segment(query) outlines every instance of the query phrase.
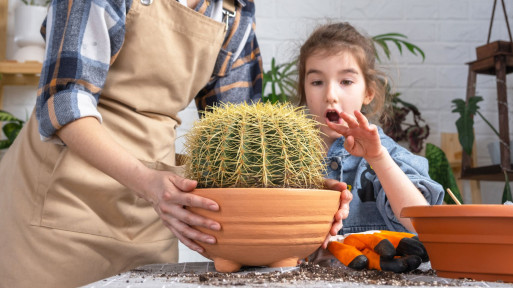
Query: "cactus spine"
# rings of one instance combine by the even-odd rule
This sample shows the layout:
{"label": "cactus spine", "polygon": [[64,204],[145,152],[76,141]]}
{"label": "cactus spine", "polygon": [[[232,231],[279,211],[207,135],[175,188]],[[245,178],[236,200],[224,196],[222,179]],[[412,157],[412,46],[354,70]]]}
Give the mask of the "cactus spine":
{"label": "cactus spine", "polygon": [[207,113],[199,121],[195,122],[190,132],[185,136],[186,166],[186,177],[197,180],[199,188],[232,187],[263,187],[276,188],[280,187],[301,188],[322,188],[324,171],[323,156],[323,146],[317,121],[309,118],[303,110],[282,104],[258,103],[253,105],[241,104],[224,104]]}

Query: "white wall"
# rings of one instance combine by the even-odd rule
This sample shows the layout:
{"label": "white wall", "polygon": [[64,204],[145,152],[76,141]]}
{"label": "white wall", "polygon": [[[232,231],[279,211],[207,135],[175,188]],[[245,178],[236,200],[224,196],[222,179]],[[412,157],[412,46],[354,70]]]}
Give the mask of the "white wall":
{"label": "white wall", "polygon": [[[432,130],[427,141],[440,146],[440,132],[456,133],[455,121],[458,116],[451,112],[452,99],[465,97],[468,68],[465,63],[475,60],[475,47],[486,44],[493,0],[483,0],[386,0],[256,0],[257,12],[257,32],[265,68],[269,67],[271,58],[275,57],[278,63],[291,60],[296,54],[299,46],[316,25],[329,19],[337,21],[347,21],[371,35],[392,32],[402,33],[408,36],[408,40],[421,47],[426,54],[426,59],[423,63],[420,58],[407,53],[401,56],[394,50],[393,60],[384,62],[384,70],[394,76],[397,91],[401,91],[403,99],[417,105]],[[35,100],[35,87],[7,87],[4,99],[4,108],[21,117],[29,113]],[[497,107],[495,81],[494,77],[478,75],[477,94],[483,96],[486,101],[481,103],[482,110],[487,118],[497,127]],[[476,118],[476,137],[478,152],[478,165],[491,164],[486,147],[488,143],[495,140],[495,136],[481,119]],[[483,203],[499,203],[502,192],[503,183],[491,182],[481,182]],[[498,4],[491,37],[491,41],[509,39],[501,6]],[[181,115],[184,121],[178,132],[182,136],[197,117],[194,107],[190,106]],[[513,22],[513,3],[506,1],[509,18],[509,22]],[[513,109],[512,89],[508,89],[509,110]],[[8,56],[13,54],[12,34],[8,43]],[[507,81],[507,87],[513,87],[513,81],[510,76]],[[513,116],[510,116],[510,130],[513,130]],[[180,150],[182,139],[178,139],[178,146]]]}
{"label": "white wall", "polygon": [[[275,57],[278,63],[291,60],[296,56],[299,47],[316,25],[330,21],[347,21],[371,35],[393,32],[405,34],[411,42],[422,48],[426,55],[426,61],[407,52],[401,56],[395,47],[391,47],[394,52],[391,61],[384,61],[383,69],[393,77],[396,90],[402,93],[403,99],[417,105],[431,129],[428,142],[440,146],[441,133],[456,133],[455,122],[459,115],[452,113],[452,100],[456,98],[465,98],[468,70],[467,63],[476,59],[475,48],[486,44],[493,1],[457,0],[389,0],[385,1],[375,0],[257,0],[257,32],[265,69],[269,69],[271,58]],[[476,94],[484,97],[485,101],[481,102],[482,111],[486,118],[498,127],[495,77],[478,75]],[[478,166],[491,164],[486,145],[497,138],[481,119],[476,117],[476,138],[478,158]],[[484,203],[499,203],[502,193],[503,183],[481,181],[482,199]],[[495,18],[490,41],[509,39],[502,8],[499,4],[496,9]],[[506,3],[509,21],[512,22],[513,5]],[[508,76],[507,87],[513,87],[513,79]],[[509,95],[509,110],[513,109],[513,101]],[[510,117],[510,127],[513,132],[513,117]],[[508,89],[510,96],[513,89]]]}

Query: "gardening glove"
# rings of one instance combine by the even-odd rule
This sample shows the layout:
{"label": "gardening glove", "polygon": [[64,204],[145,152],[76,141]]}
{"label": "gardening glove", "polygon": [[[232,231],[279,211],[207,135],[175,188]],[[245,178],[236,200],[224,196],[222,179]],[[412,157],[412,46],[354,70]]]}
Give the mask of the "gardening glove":
{"label": "gardening glove", "polygon": [[331,256],[336,258],[343,264],[348,267],[358,270],[366,268],[386,271],[390,271],[398,273],[411,271],[419,267],[422,262],[430,261],[426,249],[414,234],[402,232],[384,231],[373,230],[361,233],[350,234],[345,236],[339,235],[332,237],[332,241],[328,242],[328,250],[330,253],[319,251],[309,260],[316,262],[325,262]]}

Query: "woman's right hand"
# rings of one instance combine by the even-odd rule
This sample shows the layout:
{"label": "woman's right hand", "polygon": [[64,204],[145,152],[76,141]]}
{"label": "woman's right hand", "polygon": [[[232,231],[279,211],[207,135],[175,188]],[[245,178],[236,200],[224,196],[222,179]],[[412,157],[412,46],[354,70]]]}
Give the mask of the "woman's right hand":
{"label": "woman's right hand", "polygon": [[146,192],[140,196],[150,201],[166,227],[170,229],[184,245],[191,249],[200,253],[204,253],[204,249],[195,242],[202,242],[212,244],[216,242],[215,237],[201,232],[190,226],[199,226],[214,230],[220,230],[220,224],[216,222],[193,213],[185,208],[188,207],[196,207],[214,211],[220,210],[218,204],[212,200],[196,195],[189,193],[196,188],[197,182],[193,180],[187,179],[173,173],[165,171],[160,171],[149,169],[149,180],[145,189]]}
{"label": "woman's right hand", "polygon": [[197,185],[196,181],[188,180],[168,171],[161,171],[150,169],[121,146],[103,128],[97,119],[93,117],[84,117],[70,123],[60,129],[57,134],[62,141],[67,145],[69,149],[76,153],[90,164],[118,181],[136,193],[140,197],[150,201],[164,223],[177,237],[184,244],[191,249],[202,253],[204,249],[194,242],[215,243],[216,239],[212,236],[202,233],[190,226],[200,226],[215,230],[220,230],[220,224],[212,220],[202,217],[183,208],[186,206],[197,207],[215,211],[219,209],[218,205],[213,201],[190,193]]}

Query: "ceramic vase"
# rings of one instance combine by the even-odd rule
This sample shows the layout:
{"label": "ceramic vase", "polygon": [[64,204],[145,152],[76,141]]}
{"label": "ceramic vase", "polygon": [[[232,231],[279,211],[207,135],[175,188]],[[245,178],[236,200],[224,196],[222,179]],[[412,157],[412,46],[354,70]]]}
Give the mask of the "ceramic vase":
{"label": "ceramic vase", "polygon": [[19,48],[15,52],[13,57],[16,61],[21,62],[32,61],[43,62],[45,51],[45,42],[40,32],[41,26],[47,14],[47,7],[28,5],[19,5],[15,8],[14,31],[14,41]]}

